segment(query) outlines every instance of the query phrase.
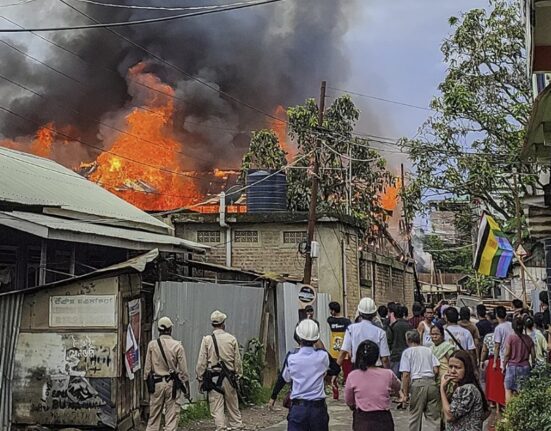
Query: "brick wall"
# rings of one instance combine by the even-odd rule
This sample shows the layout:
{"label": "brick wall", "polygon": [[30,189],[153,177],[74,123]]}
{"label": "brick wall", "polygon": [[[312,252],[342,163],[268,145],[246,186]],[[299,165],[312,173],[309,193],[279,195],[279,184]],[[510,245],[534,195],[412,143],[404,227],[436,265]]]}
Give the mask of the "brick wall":
{"label": "brick wall", "polygon": [[373,290],[372,294],[377,305],[387,304],[389,302],[399,302],[407,306],[411,309],[411,305],[413,304],[415,283],[413,273],[411,268],[407,268],[404,264],[390,257],[381,256],[373,253],[362,253],[360,265],[362,265],[362,276],[365,276],[367,283],[371,284],[371,289],[362,289],[370,293]]}

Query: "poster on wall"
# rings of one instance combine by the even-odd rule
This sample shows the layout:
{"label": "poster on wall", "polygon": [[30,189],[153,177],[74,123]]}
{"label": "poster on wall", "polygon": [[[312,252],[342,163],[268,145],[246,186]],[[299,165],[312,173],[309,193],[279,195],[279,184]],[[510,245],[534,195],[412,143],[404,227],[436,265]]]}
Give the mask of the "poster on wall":
{"label": "poster on wall", "polygon": [[134,377],[134,373],[139,370],[141,366],[140,353],[141,327],[141,303],[140,299],[130,300],[128,304],[128,308],[129,324],[127,329],[125,351],[125,364],[128,376],[132,380]]}
{"label": "poster on wall", "polygon": [[116,295],[67,295],[65,296],[50,296],[49,327],[103,327],[116,328]]}

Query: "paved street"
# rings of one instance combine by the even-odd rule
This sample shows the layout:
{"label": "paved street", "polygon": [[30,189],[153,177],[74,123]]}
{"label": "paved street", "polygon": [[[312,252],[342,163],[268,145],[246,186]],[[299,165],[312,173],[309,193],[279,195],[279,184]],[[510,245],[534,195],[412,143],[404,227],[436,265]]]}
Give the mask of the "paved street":
{"label": "paved street", "polygon": [[[330,415],[330,425],[329,429],[332,431],[350,431],[352,428],[352,415],[350,410],[345,405],[343,401],[328,400]],[[393,409],[393,415],[395,423],[395,431],[408,431],[408,412],[403,410],[398,411]],[[287,430],[287,421],[283,421],[276,425],[266,428],[265,431],[283,431]]]}

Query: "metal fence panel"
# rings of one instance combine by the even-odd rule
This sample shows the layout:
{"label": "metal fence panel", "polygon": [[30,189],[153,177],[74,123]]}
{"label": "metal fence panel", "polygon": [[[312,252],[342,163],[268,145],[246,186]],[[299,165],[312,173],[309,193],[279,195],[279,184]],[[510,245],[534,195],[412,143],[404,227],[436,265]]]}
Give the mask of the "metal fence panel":
{"label": "metal fence panel", "polygon": [[0,296],[0,431],[9,431],[11,426],[12,412],[12,382],[14,367],[14,358],[20,326],[21,313],[24,295],[22,294],[10,294],[12,295]]}
{"label": "metal fence panel", "polygon": [[[169,316],[174,322],[173,337],[182,341],[186,354],[188,366],[192,383],[191,385],[193,398],[198,398],[197,384],[193,383],[195,379],[195,369],[201,343],[203,336],[213,333],[210,323],[210,314],[217,309],[228,315],[226,330],[234,335],[242,346],[246,346],[249,340],[260,336],[260,329],[265,289],[257,287],[248,287],[230,284],[201,283],[183,282],[162,282],[157,284],[154,300],[155,308],[155,320],[163,316]],[[155,328],[154,336],[157,336]]]}

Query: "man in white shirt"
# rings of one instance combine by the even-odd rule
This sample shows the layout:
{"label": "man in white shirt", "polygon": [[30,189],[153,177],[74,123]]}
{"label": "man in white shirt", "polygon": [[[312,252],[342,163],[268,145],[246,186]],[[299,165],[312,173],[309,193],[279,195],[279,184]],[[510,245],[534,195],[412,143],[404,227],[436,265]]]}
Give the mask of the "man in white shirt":
{"label": "man in white shirt", "polygon": [[445,330],[445,340],[450,342],[455,345],[457,350],[464,350],[469,352],[473,358],[473,362],[476,366],[478,363],[478,357],[473,337],[469,331],[458,324],[459,318],[459,312],[453,307],[448,307],[444,313],[445,319],[447,323],[444,328]]}
{"label": "man in white shirt", "polygon": [[[406,401],[410,398],[410,410],[409,431],[421,431],[423,430],[440,431],[440,413],[441,407],[439,390],[436,381],[436,377],[439,371],[439,360],[435,357],[430,348],[420,345],[421,341],[419,332],[416,330],[411,330],[406,333],[406,340],[409,347],[403,352],[400,364],[400,371],[402,374],[402,402]],[[423,428],[423,416],[425,416],[425,420],[427,427]]]}
{"label": "man in white shirt", "polygon": [[373,320],[377,313],[377,307],[371,298],[362,298],[358,306],[358,312],[362,319],[360,322],[348,326],[346,330],[343,343],[337,363],[341,366],[348,353],[352,359],[354,364],[358,346],[365,340],[370,340],[376,343],[379,347],[382,365],[386,368],[390,368],[390,353],[386,333],[384,330],[374,325]]}

